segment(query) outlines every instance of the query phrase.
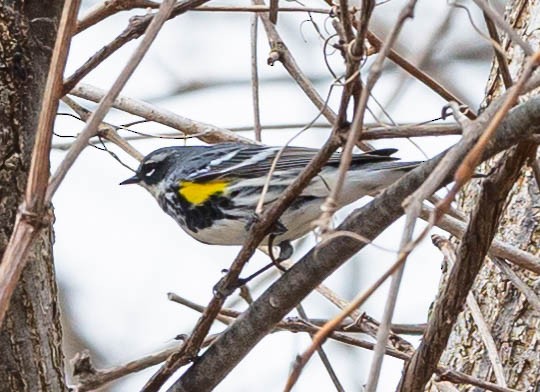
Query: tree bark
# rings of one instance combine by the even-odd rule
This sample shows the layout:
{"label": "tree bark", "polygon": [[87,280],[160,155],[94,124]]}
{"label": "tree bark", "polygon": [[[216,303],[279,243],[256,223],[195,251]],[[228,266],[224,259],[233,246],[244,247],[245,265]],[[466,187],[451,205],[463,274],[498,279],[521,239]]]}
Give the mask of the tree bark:
{"label": "tree bark", "polygon": [[[13,228],[18,207],[23,199],[44,86],[59,19],[63,4],[63,0],[4,0],[0,5],[0,260]],[[31,251],[30,258],[13,297],[0,334],[0,391],[66,391],[61,343],[61,329],[52,254],[53,231],[49,228],[42,231],[39,239]]]}
{"label": "tree bark", "polygon": [[[476,279],[473,292],[481,308],[482,313],[491,330],[504,370],[504,374],[508,387],[522,391],[540,391],[540,316],[528,302],[523,294],[510,282],[508,278],[491,260],[487,260]],[[538,219],[540,201],[539,184],[535,181],[531,167],[526,167],[508,196],[506,209],[502,216],[498,232],[498,238],[506,242],[538,255],[540,239],[540,223]],[[443,364],[479,378],[495,382],[492,366],[487,356],[486,351],[470,312],[466,309],[458,318],[444,354],[440,360]],[[540,10],[540,0],[512,0],[507,6],[507,20],[536,50],[539,46]],[[508,55],[512,77],[515,82],[524,63],[523,52],[505,39],[502,44]],[[486,90],[486,103],[503,91],[503,84],[494,59],[490,80]],[[480,186],[478,182],[474,182],[462,192],[460,199],[461,208],[469,212],[476,201]],[[522,280],[538,293],[537,276],[530,272],[512,267]],[[477,389],[463,386],[461,390],[472,391]]]}

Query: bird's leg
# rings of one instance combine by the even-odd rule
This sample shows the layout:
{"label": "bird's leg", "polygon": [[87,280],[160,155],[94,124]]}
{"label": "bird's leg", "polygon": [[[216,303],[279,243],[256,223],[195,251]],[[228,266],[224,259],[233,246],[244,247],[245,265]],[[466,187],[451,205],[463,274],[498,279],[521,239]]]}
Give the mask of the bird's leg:
{"label": "bird's leg", "polygon": [[[289,240],[281,241],[277,246],[281,249],[277,259],[273,253],[273,242],[276,237],[287,232],[287,228],[281,222],[277,221],[273,226],[268,238],[268,251],[272,262],[245,278],[239,278],[236,284],[226,290],[229,293],[242,286],[269,269],[274,266],[284,272],[287,270],[279,264],[283,261],[289,259],[292,255],[294,250]],[[259,220],[259,214],[253,214],[251,219],[245,224],[246,232],[255,223]],[[223,293],[224,290],[215,286],[214,291]]]}

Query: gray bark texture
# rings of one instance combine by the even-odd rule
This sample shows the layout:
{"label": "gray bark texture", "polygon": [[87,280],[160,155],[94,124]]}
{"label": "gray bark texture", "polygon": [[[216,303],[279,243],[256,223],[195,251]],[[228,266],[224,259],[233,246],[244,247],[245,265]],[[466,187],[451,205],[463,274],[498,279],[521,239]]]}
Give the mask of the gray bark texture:
{"label": "gray bark texture", "polygon": [[[496,344],[504,370],[505,379],[509,387],[521,391],[540,391],[540,316],[528,302],[522,292],[511,283],[506,275],[490,260],[486,260],[473,287],[473,291]],[[497,238],[534,254],[539,255],[540,235],[540,200],[539,185],[535,180],[532,169],[527,165],[522,171],[520,178],[514,185],[508,196],[506,208],[501,217]],[[444,354],[440,360],[443,364],[479,378],[495,382],[492,367],[474,321],[469,311],[465,310],[458,318]],[[507,20],[536,50],[539,46],[540,36],[540,0],[512,0],[507,5]],[[524,64],[522,51],[504,39],[503,46],[508,54],[513,81],[517,79]],[[469,212],[476,201],[480,187],[479,182],[474,182],[462,192],[460,199],[461,209]],[[497,67],[495,61],[486,92],[486,104],[503,91],[502,80],[497,74]],[[538,276],[525,270],[512,267],[518,276],[538,294],[540,286]],[[460,390],[475,391],[479,389],[469,386],[463,386]],[[490,162],[483,165],[487,173],[490,168]]]}
{"label": "gray bark texture", "polygon": [[[31,159],[31,155],[43,92],[59,19],[64,0],[4,0],[0,5],[0,260],[11,234],[19,205],[23,198]],[[61,344],[61,329],[52,255],[52,230],[47,229],[42,231],[30,254],[28,262],[16,289],[8,312],[0,333],[0,391],[66,391]]]}

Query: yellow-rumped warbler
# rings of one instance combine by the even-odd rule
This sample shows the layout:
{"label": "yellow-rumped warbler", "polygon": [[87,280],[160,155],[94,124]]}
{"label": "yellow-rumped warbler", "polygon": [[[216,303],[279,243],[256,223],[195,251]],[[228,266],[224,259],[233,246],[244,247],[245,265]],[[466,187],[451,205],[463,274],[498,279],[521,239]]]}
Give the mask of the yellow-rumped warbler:
{"label": "yellow-rumped warbler", "polygon": [[[192,237],[204,243],[223,245],[242,245],[245,239],[249,225],[255,215],[255,210],[273,161],[281,148],[235,143],[225,143],[206,146],[190,146],[161,148],[147,155],[143,160],[134,176],[122,182],[121,185],[137,183],[149,191],[155,198],[163,210],[173,218]],[[417,166],[419,162],[398,162],[398,158],[390,157],[397,149],[382,149],[366,153],[353,155],[352,162],[337,207],[342,207],[366,195],[375,193],[395,181],[407,171]],[[311,230],[311,223],[321,215],[320,208],[336,181],[340,156],[336,152],[281,217],[279,223],[282,230],[275,235],[276,243],[287,242],[301,237]],[[275,201],[317,153],[316,149],[297,147],[286,147],[277,162],[264,201],[265,205]]]}

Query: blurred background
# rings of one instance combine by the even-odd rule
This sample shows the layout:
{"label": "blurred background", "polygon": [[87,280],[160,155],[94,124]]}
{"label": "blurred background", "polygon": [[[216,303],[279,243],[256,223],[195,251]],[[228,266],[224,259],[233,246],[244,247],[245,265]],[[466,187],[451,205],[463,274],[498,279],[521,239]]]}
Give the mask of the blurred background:
{"label": "blurred background", "polygon": [[[176,335],[190,332],[200,314],[167,300],[170,291],[205,306],[210,300],[213,288],[240,248],[203,245],[188,237],[142,188],[117,186],[131,174],[105,151],[87,147],[55,196],[55,263],[62,296],[66,352],[67,358],[88,347],[98,368],[119,365],[174,344]],[[250,72],[250,13],[190,12],[168,22],[122,94],[146,101],[189,118],[227,128],[249,127],[253,124]],[[419,1],[413,18],[406,23],[395,50],[450,89],[476,111],[481,103],[493,53],[480,32],[486,31],[482,15],[469,0],[461,2],[466,8],[455,8],[445,2]],[[281,145],[318,116],[318,111],[279,63],[266,65],[269,48],[264,30],[259,23],[258,48],[262,139],[265,144]],[[309,335],[279,332],[266,337],[216,389],[220,391],[281,391],[294,358],[309,345]],[[366,122],[420,123],[438,118],[446,102],[388,61],[368,107],[376,115]],[[277,27],[299,65],[325,98],[334,79],[324,63],[324,40],[335,32],[327,15],[280,12]],[[428,239],[409,257],[394,319],[398,323],[424,323],[439,282],[441,255]],[[376,279],[395,260],[396,254],[368,246],[324,283],[346,299],[350,299]],[[144,9],[115,15],[74,37],[66,74],[70,74],[127,26],[129,17],[146,13]],[[359,390],[366,380],[372,352],[328,341],[324,346],[346,390]],[[432,138],[388,139],[372,143],[377,147],[399,147],[398,156],[407,160],[425,160],[456,142],[456,136]],[[138,42],[132,42],[121,49],[83,80],[106,90],[112,84]],[[334,388],[318,357],[312,358],[296,386],[297,391],[330,390]],[[381,37],[386,37],[405,1],[379,1],[369,27]],[[293,140],[292,145],[320,147],[331,129],[322,117],[317,120],[321,127],[309,129]],[[338,310],[315,292],[304,303],[308,316],[315,318],[331,318]],[[386,356],[379,391],[392,391],[401,375],[402,362]],[[102,390],[137,391],[157,368],[153,368],[118,381]],[[132,142],[143,155],[163,146],[201,143],[193,138],[186,141],[151,138]],[[384,285],[361,309],[379,320],[389,284]],[[74,136],[82,129],[82,122],[60,115],[54,128],[59,136]],[[397,251],[402,224],[400,220],[374,242]],[[56,137],[52,159],[55,166],[61,161],[70,138]],[[132,128],[146,133],[177,132],[154,123],[143,123]],[[338,75],[344,69],[341,54],[327,50],[328,63]],[[115,125],[128,123],[138,118],[113,110],[106,120]],[[248,265],[245,275],[263,266],[269,260],[259,252]],[[278,275],[271,275],[251,285],[255,297]],[[296,246],[296,260],[315,243],[311,235]],[[126,165],[135,168],[138,163],[108,144]],[[330,96],[329,105],[336,110],[342,88],[337,87]],[[211,1],[209,5],[249,5],[249,1]],[[336,223],[353,208],[369,200],[364,199],[338,213]],[[80,14],[84,15],[100,1],[86,0]],[[305,6],[327,8],[325,1],[309,0]],[[234,306],[242,311],[247,305],[233,296]],[[76,100],[91,111],[96,106],[89,101]],[[280,5],[300,6],[299,2],[281,0]],[[366,77],[372,58],[364,66],[362,76]],[[281,129],[263,130],[270,125],[282,125]],[[242,136],[253,137],[253,132],[243,131]],[[380,113],[383,106],[391,120]],[[216,323],[214,333],[225,327]]]}

